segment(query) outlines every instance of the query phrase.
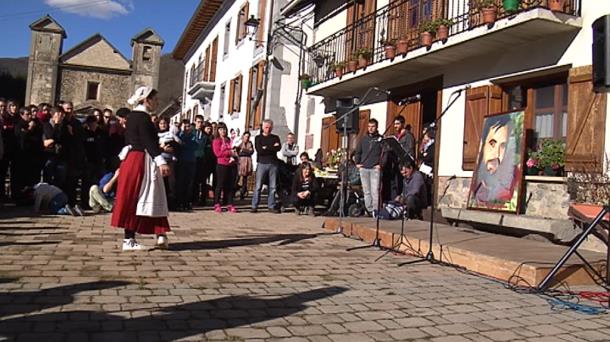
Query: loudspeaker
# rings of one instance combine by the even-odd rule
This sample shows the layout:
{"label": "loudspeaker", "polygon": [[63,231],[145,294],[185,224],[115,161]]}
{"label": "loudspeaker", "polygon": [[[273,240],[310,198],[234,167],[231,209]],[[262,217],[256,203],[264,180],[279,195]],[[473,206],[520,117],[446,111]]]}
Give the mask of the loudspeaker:
{"label": "loudspeaker", "polygon": [[[343,134],[344,130],[344,124],[346,124],[346,130],[348,134],[358,133],[359,127],[359,110],[354,110],[358,105],[358,99],[355,97],[347,97],[345,98],[340,98],[336,100],[336,107],[335,118],[337,119],[336,126],[337,133]],[[350,111],[353,111],[343,119],[338,119],[344,115]]]}
{"label": "loudspeaker", "polygon": [[592,55],[593,81],[594,90],[598,92],[610,90],[610,15],[605,15],[595,20],[592,25],[593,33]]}

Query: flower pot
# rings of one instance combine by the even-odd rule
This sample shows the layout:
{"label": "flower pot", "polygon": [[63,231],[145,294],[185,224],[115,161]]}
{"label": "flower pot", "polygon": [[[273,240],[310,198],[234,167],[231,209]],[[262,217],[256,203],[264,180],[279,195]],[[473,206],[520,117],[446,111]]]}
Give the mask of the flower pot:
{"label": "flower pot", "polygon": [[539,174],[541,170],[537,167],[528,167],[527,170],[527,175],[539,175]]}
{"label": "flower pot", "polygon": [[446,25],[440,25],[437,30],[436,35],[437,39],[441,41],[445,41],[448,39],[449,29]]}
{"label": "flower pot", "polygon": [[341,77],[343,76],[343,68],[336,68],[335,71],[336,77],[340,78]]}
{"label": "flower pot", "polygon": [[511,12],[516,12],[519,10],[520,0],[503,0],[503,7],[506,12],[513,13]]}
{"label": "flower pot", "polygon": [[394,59],[396,55],[396,47],[392,45],[389,45],[384,47],[385,55],[387,59]]}
{"label": "flower pot", "polygon": [[433,41],[433,37],[431,33],[429,32],[424,32],[420,33],[420,42],[422,46],[429,47],[431,46]]}
{"label": "flower pot", "polygon": [[348,71],[351,72],[355,72],[357,69],[358,65],[358,61],[356,60],[350,60],[348,63]]}
{"label": "flower pot", "polygon": [[563,11],[564,7],[564,0],[548,0],[548,6],[551,11]]}
{"label": "flower pot", "polygon": [[309,79],[305,79],[301,80],[301,85],[303,89],[308,89],[311,85],[311,80]]}
{"label": "flower pot", "polygon": [[546,166],[544,169],[544,175],[549,176],[558,177],[563,175],[563,168],[554,168],[550,166]]}
{"label": "flower pot", "polygon": [[496,21],[497,15],[496,9],[497,8],[493,7],[482,8],[481,13],[483,18],[483,22],[486,24],[492,24]]}
{"label": "flower pot", "polygon": [[359,57],[358,62],[358,67],[361,68],[365,68],[369,63],[369,59],[364,57]]}
{"label": "flower pot", "polygon": [[404,39],[402,39],[398,41],[397,46],[397,50],[398,54],[404,55],[405,54],[408,52],[408,40]]}

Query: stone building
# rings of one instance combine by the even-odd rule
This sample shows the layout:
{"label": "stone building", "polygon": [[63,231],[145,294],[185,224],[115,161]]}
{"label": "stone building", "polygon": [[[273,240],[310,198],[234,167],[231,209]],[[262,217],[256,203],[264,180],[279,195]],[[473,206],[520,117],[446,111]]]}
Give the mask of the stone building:
{"label": "stone building", "polygon": [[28,70],[26,97],[26,104],[38,104],[42,102],[54,103],[60,100],[73,101],[76,112],[85,113],[96,107],[109,107],[115,109],[125,106],[129,96],[139,86],[152,86],[158,89],[161,52],[164,42],[154,30],[147,28],[133,37],[131,41],[133,59],[129,60],[98,32],[66,52],[63,52],[63,40],[66,36],[66,32],[60,24],[48,15],[30,24],[32,34]]}

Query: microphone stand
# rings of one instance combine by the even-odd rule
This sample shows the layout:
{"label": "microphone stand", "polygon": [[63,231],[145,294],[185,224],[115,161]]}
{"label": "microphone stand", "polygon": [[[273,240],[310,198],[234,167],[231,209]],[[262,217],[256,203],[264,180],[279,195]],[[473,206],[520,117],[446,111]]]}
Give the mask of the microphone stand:
{"label": "microphone stand", "polygon": [[[405,262],[397,265],[400,266],[422,262],[427,261],[431,263],[436,263],[440,260],[436,260],[433,253],[433,249],[432,245],[433,243],[434,221],[434,216],[435,204],[436,200],[434,195],[434,182],[431,189],[432,193],[432,199],[430,207],[431,209],[429,231],[429,242],[428,251],[426,255],[422,259],[413,261]],[[455,91],[450,95],[450,98],[453,97],[447,106],[441,113],[438,118],[434,121],[435,127],[438,127],[438,123],[440,122],[443,117],[462,94],[464,90],[468,89],[470,87],[465,87],[467,88],[462,88]],[[432,169],[433,174],[437,169],[436,160],[439,155],[435,155],[435,159],[433,161]],[[435,143],[436,145],[436,138]]]}
{"label": "microphone stand", "polygon": [[[343,127],[342,148],[346,154],[344,161],[343,173],[341,171],[340,194],[339,226],[336,230],[336,233],[343,233],[343,221],[345,214],[345,207],[347,187],[346,185],[348,168],[349,168],[348,147],[347,120],[348,116],[360,109],[362,105],[367,104],[366,101],[370,94],[374,91],[389,94],[385,91],[376,87],[372,87],[367,90],[358,104],[348,111],[327,125],[327,126],[331,126],[341,120],[343,120]],[[376,238],[373,244],[378,243],[374,247],[379,245],[378,241],[379,225],[377,225]]]}

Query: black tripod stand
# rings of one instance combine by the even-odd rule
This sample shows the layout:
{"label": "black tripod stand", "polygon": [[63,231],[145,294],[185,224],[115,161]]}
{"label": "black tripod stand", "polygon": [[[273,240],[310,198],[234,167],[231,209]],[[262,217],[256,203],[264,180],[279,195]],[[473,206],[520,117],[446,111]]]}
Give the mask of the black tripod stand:
{"label": "black tripod stand", "polygon": [[[432,194],[431,199],[432,197],[430,208],[430,218],[428,247],[428,251],[423,259],[406,262],[397,265],[400,266],[411,264],[419,263],[425,261],[436,263],[437,261],[434,256],[433,251],[433,243],[434,221],[434,217],[435,203],[436,201],[434,191],[434,183],[431,188]],[[434,126],[438,128],[438,124],[444,116],[461,95],[464,91],[470,88],[470,86],[467,86],[454,91],[450,96],[451,100],[445,109],[441,113],[438,117],[434,122]],[[433,171],[437,169],[436,158],[433,161],[432,169]]]}
{"label": "black tripod stand", "polygon": [[[568,260],[575,253],[593,273],[600,279],[605,279],[577,250],[578,248],[593,231],[597,226],[610,211],[610,205],[605,205],[600,212],[581,235],[573,244],[568,251],[564,254],[542,282],[538,286],[538,290],[543,291],[547,289],[553,279]],[[610,287],[610,245],[607,246],[606,275],[605,282],[606,287]],[[610,244],[610,235],[606,243]]]}

